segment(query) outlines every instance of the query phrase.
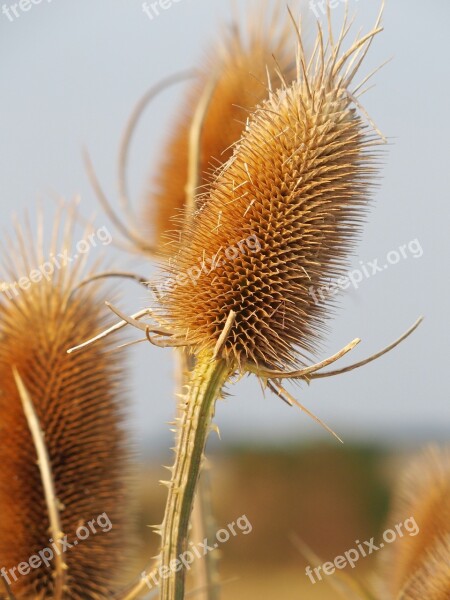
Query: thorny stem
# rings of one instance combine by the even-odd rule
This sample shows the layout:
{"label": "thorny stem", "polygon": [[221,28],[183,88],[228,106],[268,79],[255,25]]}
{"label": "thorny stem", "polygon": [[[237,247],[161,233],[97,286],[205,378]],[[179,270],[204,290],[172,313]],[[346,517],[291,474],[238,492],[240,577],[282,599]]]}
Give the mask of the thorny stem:
{"label": "thorny stem", "polygon": [[[206,441],[212,425],[216,401],[220,396],[222,389],[234,369],[222,359],[214,360],[209,352],[198,355],[190,371],[188,390],[179,405],[176,433],[175,462],[171,469],[172,475],[171,481],[166,483],[169,490],[163,523],[159,529],[162,539],[162,545],[158,565],[152,565],[141,577],[139,582],[117,597],[121,600],[133,600],[140,597],[152,587],[160,583],[160,600],[184,600],[185,569],[176,571],[176,562],[185,549],[187,541],[189,524]],[[165,566],[164,574],[169,574],[165,577],[158,576]]]}
{"label": "thorny stem", "polygon": [[[198,483],[198,487],[192,511],[190,538],[195,541],[209,538],[211,527],[214,526],[212,515],[209,480],[207,472],[203,472],[202,477]],[[208,553],[196,561],[193,567],[193,573],[195,580],[196,600],[218,600],[219,591],[217,565],[217,556],[213,553]],[[176,361],[176,381],[177,391],[176,395],[179,399],[182,389],[188,384],[190,375],[195,365],[195,357],[184,349],[177,349],[175,353]]]}
{"label": "thorny stem", "polygon": [[214,414],[216,401],[220,396],[222,389],[231,373],[230,366],[223,360],[211,360],[210,354],[201,354],[191,374],[187,395],[183,397],[185,403],[180,405],[181,415],[178,421],[177,440],[175,451],[175,461],[172,471],[172,479],[168,485],[169,490],[164,519],[161,528],[162,541],[161,566],[170,568],[170,574],[161,580],[161,600],[183,600],[184,596],[185,573],[183,568],[176,571],[169,566],[175,564],[185,549],[192,507],[206,442]]}

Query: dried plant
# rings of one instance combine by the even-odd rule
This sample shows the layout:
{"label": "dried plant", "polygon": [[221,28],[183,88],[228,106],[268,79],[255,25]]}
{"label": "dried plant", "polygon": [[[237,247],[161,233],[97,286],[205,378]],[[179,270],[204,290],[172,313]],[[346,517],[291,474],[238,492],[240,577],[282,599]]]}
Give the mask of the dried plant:
{"label": "dried plant", "polygon": [[[81,256],[69,266],[57,254],[72,256],[71,241],[73,218],[69,217],[63,232],[56,223],[48,254],[44,251],[42,223],[39,228],[38,242],[33,244],[31,230],[17,227],[17,240],[7,240],[8,251],[3,253],[4,279],[9,282],[0,299],[0,514],[0,565],[7,571],[15,566],[17,581],[9,574],[11,592],[17,600],[35,598],[99,599],[108,597],[116,590],[127,540],[127,509],[125,480],[128,452],[123,433],[123,359],[112,353],[109,342],[102,342],[83,353],[68,355],[66,350],[79,339],[104,325],[98,286],[74,290],[84,268]],[[51,545],[50,537],[59,549],[65,548],[58,541],[66,535],[69,542],[74,541],[77,528],[104,513],[112,524],[112,530],[103,533],[97,523],[97,535],[90,530],[90,537],[59,556],[57,551],[49,569],[42,563],[25,575],[18,575],[17,566]],[[13,285],[45,263],[53,267],[54,273],[15,294]]]}
{"label": "dried plant", "polygon": [[[113,308],[122,321],[145,331],[147,339],[156,345],[186,348],[195,358],[177,424],[177,443],[164,520],[159,530],[163,539],[158,565],[170,572],[160,580],[162,600],[184,599],[184,571],[168,568],[186,548],[190,515],[207,437],[211,428],[217,400],[234,374],[253,373],[290,404],[297,403],[281,385],[281,379],[306,380],[333,375],[365,364],[396,346],[405,336],[374,357],[338,371],[316,373],[351,350],[360,340],[355,340],[334,356],[315,365],[298,369],[317,351],[330,305],[317,306],[309,292],[311,286],[315,287],[344,273],[367,210],[377,168],[379,136],[356,98],[368,77],[358,85],[352,83],[375,36],[381,31],[380,16],[373,30],[344,49],[350,28],[346,17],[338,39],[334,41],[329,17],[329,41],[325,44],[320,24],[312,57],[306,57],[301,32],[297,29],[297,72],[294,82],[284,81],[275,89],[269,76],[267,98],[251,113],[239,142],[235,144],[231,158],[216,172],[205,193],[197,199],[197,209],[172,238],[178,251],[171,257],[161,282],[154,287],[159,303],[151,313],[158,323],[156,328],[138,318],[130,318]],[[142,581],[122,597],[130,600],[141,594],[146,588]],[[196,278],[188,276],[201,260],[214,265],[209,271],[202,269]],[[258,244],[254,252],[242,250],[242,241],[251,238]],[[241,250],[231,258],[226,254],[229,247]],[[217,134],[217,123],[210,133]]]}
{"label": "dried plant", "polygon": [[[248,26],[243,28],[237,21],[225,33],[219,45],[207,55],[184,104],[183,109],[165,153],[165,162],[159,170],[156,184],[159,192],[150,195],[145,208],[155,233],[155,240],[150,244],[139,236],[136,227],[128,226],[115,215],[101,189],[89,159],[87,165],[91,180],[101,202],[121,230],[137,249],[151,255],[168,255],[173,245],[167,245],[167,230],[173,229],[176,216],[185,225],[191,222],[193,217],[192,203],[199,190],[205,190],[217,165],[222,164],[228,159],[243,130],[249,113],[267,94],[267,76],[291,81],[294,76],[294,61],[290,55],[287,42],[293,31],[286,18],[281,19],[278,8],[270,17],[270,25],[265,24],[260,11],[258,16],[255,9],[251,12]],[[126,169],[130,144],[134,130],[144,109],[159,91],[186,76],[182,75],[169,78],[148,92],[140,101],[133,112],[124,133],[119,156],[119,193],[125,212],[128,207],[128,191],[126,183]],[[198,583],[206,589],[202,593],[210,600],[216,597],[214,559],[208,556],[205,560],[205,565],[196,567]],[[177,354],[177,397],[188,382],[195,359],[181,348]],[[198,498],[194,528],[197,533],[204,521],[205,500]]]}
{"label": "dried plant", "polygon": [[[358,238],[376,170],[375,137],[354,109],[353,95],[349,90],[360,60],[372,37],[360,40],[344,56],[339,56],[341,39],[326,56],[321,33],[308,69],[305,55],[300,55],[298,79],[291,86],[287,84],[271,92],[269,98],[250,117],[246,132],[232,157],[214,181],[206,204],[182,239],[180,252],[171,260],[169,276],[175,282],[203,257],[213,258],[217,267],[196,280],[188,279],[163,296],[162,301],[169,329],[196,353],[204,352],[212,354],[231,312],[237,313],[233,326],[222,348],[222,356],[241,370],[261,367],[275,369],[298,363],[299,352],[304,356],[315,352],[328,306],[316,303],[309,292],[348,272],[348,255]],[[226,254],[227,247],[239,248],[239,242],[254,237],[262,247],[259,252],[241,251],[231,261]]]}
{"label": "dried plant", "polygon": [[[176,348],[183,367],[183,392],[175,425],[177,440],[163,524],[156,529],[163,537],[158,561],[147,569],[147,576],[159,580],[161,600],[182,600],[185,596],[185,571],[171,567],[187,547],[189,525],[206,443],[213,421],[216,403],[234,377],[251,374],[289,404],[298,406],[329,430],[282,386],[282,380],[309,381],[350,371],[382,356],[413,332],[419,322],[390,346],[367,359],[341,369],[322,371],[354,348],[361,341],[357,338],[331,357],[309,366],[324,341],[325,325],[334,307],[332,299],[318,305],[312,291],[345,274],[369,207],[378,170],[382,137],[357,99],[373,72],[356,85],[355,79],[375,36],[381,31],[381,13],[372,31],[348,43],[350,28],[347,11],[339,36],[334,38],[329,7],[327,41],[319,23],[313,52],[306,54],[300,26],[291,14],[292,24],[267,29],[262,20],[251,26],[246,44],[238,27],[231,30],[197,76],[165,152],[147,212],[155,233],[151,244],[113,214],[89,163],[91,179],[105,208],[136,250],[163,257],[160,280],[151,283],[158,302],[130,317],[109,305],[122,321],[92,338],[101,325],[100,304],[92,287],[80,287],[81,267],[62,269],[49,281],[35,287],[11,304],[5,303],[0,318],[0,405],[3,443],[0,456],[5,466],[0,483],[0,506],[10,522],[0,533],[0,561],[13,566],[47,545],[48,533],[56,537],[72,532],[86,515],[107,512],[116,528],[104,536],[92,537],[89,547],[80,545],[54,564],[52,571],[38,569],[10,590],[19,597],[109,598],[116,590],[112,575],[123,562],[121,540],[126,519],[122,473],[125,456],[118,397],[122,372],[105,338],[129,323],[145,332],[145,339],[158,346]],[[127,129],[120,156],[119,194],[124,207],[129,206],[124,172],[131,135],[146,102],[156,95],[157,87],[141,101]],[[17,259],[6,261],[7,276],[13,280],[30,271],[34,255],[19,229]],[[114,597],[131,600],[148,592],[145,577]],[[447,540],[438,540],[435,546],[435,559],[425,569],[441,568]],[[296,60],[292,62],[288,46],[289,32],[296,34]],[[87,282],[118,274],[93,272]],[[38,243],[37,258],[43,261],[42,243]],[[68,232],[62,243],[63,248],[71,246]],[[55,253],[57,237],[54,233],[51,252]],[[424,579],[419,577],[415,584],[418,590]],[[444,570],[436,581],[444,581]]]}
{"label": "dried plant", "polygon": [[389,522],[399,522],[407,516],[412,516],[418,524],[419,532],[415,537],[406,536],[398,540],[384,551],[381,564],[382,590],[379,598],[398,600],[447,600],[450,596],[450,447],[440,449],[433,447],[412,462],[398,485]]}

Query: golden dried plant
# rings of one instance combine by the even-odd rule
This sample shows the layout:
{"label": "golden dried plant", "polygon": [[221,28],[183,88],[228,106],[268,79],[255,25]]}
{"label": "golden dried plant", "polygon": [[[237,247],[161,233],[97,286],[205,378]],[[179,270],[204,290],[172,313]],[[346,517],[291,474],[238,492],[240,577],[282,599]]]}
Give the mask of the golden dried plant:
{"label": "golden dried plant", "polygon": [[397,489],[389,522],[398,523],[413,517],[419,530],[416,536],[405,535],[385,550],[381,560],[382,593],[380,597],[396,600],[448,600],[450,596],[450,447],[440,449],[434,446],[413,461],[401,479]]}
{"label": "golden dried plant", "polygon": [[[346,272],[348,256],[356,241],[368,207],[377,167],[379,137],[356,97],[367,79],[355,86],[354,80],[375,36],[381,31],[380,16],[373,30],[343,50],[350,28],[346,17],[339,38],[334,41],[329,20],[329,40],[325,44],[320,23],[314,51],[307,59],[300,30],[297,29],[297,70],[294,82],[282,80],[277,90],[268,82],[268,97],[251,114],[239,142],[234,145],[232,156],[215,174],[191,219],[185,219],[173,239],[177,251],[169,260],[160,281],[154,285],[156,328],[115,311],[124,320],[143,330],[150,341],[161,346],[187,347],[195,358],[176,423],[177,444],[163,523],[157,530],[163,536],[158,566],[126,593],[123,600],[132,600],[145,591],[145,580],[159,580],[162,600],[183,600],[185,570],[170,571],[169,565],[186,549],[189,519],[207,437],[211,428],[217,400],[236,371],[255,373],[289,404],[297,403],[279,383],[282,378],[307,380],[356,368],[382,354],[337,372],[315,373],[353,349],[357,339],[331,358],[304,369],[288,371],[316,352],[330,303],[318,307],[309,291]],[[161,578],[164,569],[170,572]]]}
{"label": "golden dried plant", "polygon": [[[255,373],[261,381],[290,405],[299,404],[280,383],[282,379],[307,380],[342,373],[364,365],[392,349],[417,327],[418,323],[397,341],[370,358],[340,370],[319,372],[357,346],[358,338],[330,358],[308,367],[303,366],[317,353],[333,303],[332,299],[317,304],[313,291],[344,275],[367,213],[378,169],[380,137],[384,141],[357,99],[373,72],[356,85],[354,80],[376,35],[381,31],[381,13],[372,31],[348,44],[350,25],[347,11],[338,39],[334,38],[329,13],[327,42],[319,23],[314,51],[307,55],[300,29],[292,17],[293,29],[297,35],[295,76],[293,82],[279,70],[280,80],[274,85],[269,75],[264,98],[253,108],[240,131],[241,138],[233,143],[228,160],[204,178],[205,167],[214,156],[214,149],[203,153],[200,141],[193,160],[186,140],[195,127],[197,105],[192,103],[182,143],[177,135],[167,155],[169,167],[161,170],[161,194],[157,205],[178,203],[178,230],[171,235],[173,253],[164,264],[159,280],[151,283],[154,306],[131,317],[112,307],[122,321],[116,328],[129,323],[146,333],[146,338],[155,345],[186,348],[193,358],[176,421],[175,461],[171,470],[165,514],[161,526],[155,529],[163,538],[156,568],[153,562],[139,582],[128,587],[121,600],[133,600],[148,591],[147,582],[159,582],[162,600],[184,599],[185,570],[169,568],[187,548],[188,528],[206,441],[213,424],[216,401],[235,374]],[[208,85],[194,95],[204,112],[200,133],[214,145],[222,136],[221,110],[206,112],[216,105],[211,77]],[[198,165],[195,156],[200,156],[197,183],[203,184],[203,192],[192,198],[189,164]],[[167,230],[169,215],[164,215],[158,226]],[[154,323],[142,320],[150,315]],[[173,182],[175,192],[167,192]],[[301,405],[303,410],[324,424]]]}
{"label": "golden dried plant", "polygon": [[[107,342],[102,342],[82,353],[67,355],[66,350],[82,337],[103,326],[102,307],[98,286],[94,285],[74,291],[83,270],[83,257],[73,258],[71,243],[72,217],[69,217],[63,233],[55,226],[49,253],[44,253],[41,223],[38,243],[33,244],[30,229],[17,228],[17,240],[7,239],[8,251],[2,254],[5,280],[0,297],[0,512],[0,567],[4,568],[1,584],[8,583],[16,599],[44,598],[91,599],[109,597],[115,591],[127,543],[127,507],[124,478],[127,473],[128,453],[124,437],[123,358],[119,361]],[[88,527],[89,539],[78,542],[59,556],[56,548],[64,550],[63,537],[73,544],[79,526]],[[49,547],[54,556],[47,569],[42,559],[37,567],[39,553]],[[20,574],[16,567],[26,562],[35,557],[27,574]],[[36,422],[30,430],[30,415],[26,418],[24,408],[35,414]],[[45,450],[39,454],[34,435],[38,436]]]}
{"label": "golden dried plant", "polygon": [[[231,313],[235,313],[235,319],[222,349],[222,356],[241,369],[264,367],[278,369],[306,360],[317,351],[332,300],[318,304],[311,292],[344,275],[348,269],[348,258],[357,241],[367,211],[377,169],[377,135],[354,107],[359,86],[353,85],[353,80],[374,36],[381,30],[378,22],[375,30],[357,41],[344,53],[341,48],[348,32],[345,24],[337,43],[326,47],[320,27],[313,57],[307,59],[299,36],[298,78],[291,84],[285,82],[277,89],[270,90],[268,99],[251,114],[245,131],[233,154],[211,184],[207,202],[199,212],[186,233],[178,232],[173,240],[181,238],[180,251],[171,258],[164,290],[161,296],[162,313],[169,330],[197,354],[204,351],[213,353]],[[187,276],[204,260],[210,261],[197,278]],[[246,247],[245,240],[254,240],[255,248]]]}

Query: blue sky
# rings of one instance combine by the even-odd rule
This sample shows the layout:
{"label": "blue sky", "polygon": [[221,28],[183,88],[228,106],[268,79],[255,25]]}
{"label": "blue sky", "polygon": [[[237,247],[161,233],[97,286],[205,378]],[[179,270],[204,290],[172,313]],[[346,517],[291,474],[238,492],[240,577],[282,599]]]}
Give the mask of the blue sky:
{"label": "blue sky", "polygon": [[[446,375],[449,340],[448,303],[448,236],[449,208],[448,31],[450,4],[445,0],[435,0],[432,5],[415,0],[389,0],[385,9],[384,30],[373,46],[365,68],[366,73],[389,58],[393,60],[375,76],[376,87],[364,95],[364,106],[388,139],[381,182],[353,266],[361,270],[376,259],[383,265],[405,246],[404,257],[343,293],[340,311],[330,321],[325,357],[358,336],[363,339],[350,360],[359,360],[394,340],[422,314],[426,319],[417,333],[391,354],[361,370],[294,390],[298,398],[347,440],[422,441],[448,435],[450,424],[449,381]],[[50,219],[57,195],[69,199],[80,193],[82,214],[88,216],[97,211],[97,227],[108,226],[117,244],[121,240],[113,226],[100,212],[82,165],[81,147],[89,147],[99,175],[113,203],[117,205],[115,186],[117,148],[123,126],[133,105],[149,86],[166,76],[198,64],[225,18],[229,20],[231,3],[225,0],[179,0],[151,20],[140,1],[101,0],[74,3],[67,0],[42,1],[10,20],[6,10],[0,13],[0,128],[1,232],[10,231],[12,213],[32,212],[40,198]],[[231,396],[217,406],[217,420],[224,442],[251,440],[260,442],[323,438],[327,435],[297,410],[290,408],[269,394],[264,397],[256,380],[247,378],[230,388]],[[169,444],[168,422],[173,413],[171,352],[142,344],[128,352],[131,372],[129,384],[131,424],[138,444],[156,450]],[[138,210],[162,151],[164,138],[183,103],[183,86],[177,86],[159,96],[146,113],[133,144],[129,172],[134,207]],[[357,11],[357,23],[367,31],[374,23],[380,2],[349,0],[350,9]],[[125,283],[120,306],[135,312],[146,305],[145,290]],[[124,257],[113,247],[108,249],[122,267],[149,275],[154,268],[141,259]],[[343,2],[337,2],[332,15],[338,25],[343,16]],[[235,0],[243,15],[251,3]],[[306,6],[307,23],[314,21],[314,11]],[[4,2],[11,16],[13,2]]]}

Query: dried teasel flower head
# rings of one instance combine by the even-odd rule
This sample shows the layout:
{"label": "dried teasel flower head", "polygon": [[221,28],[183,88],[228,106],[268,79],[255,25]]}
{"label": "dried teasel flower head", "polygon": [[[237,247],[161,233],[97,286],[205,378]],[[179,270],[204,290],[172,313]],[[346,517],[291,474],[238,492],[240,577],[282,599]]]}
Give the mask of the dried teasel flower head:
{"label": "dried teasel flower head", "polygon": [[[48,254],[44,250],[41,224],[37,243],[33,244],[31,229],[17,227],[17,239],[6,239],[2,256],[3,274],[0,292],[0,564],[3,568],[0,589],[7,583],[16,599],[45,598],[89,599],[110,597],[117,589],[117,577],[127,545],[127,508],[124,477],[128,468],[128,452],[123,430],[122,365],[110,351],[109,342],[101,342],[82,353],[67,355],[67,348],[103,325],[102,311],[97,284],[83,287],[72,293],[84,269],[82,256],[75,258],[75,249],[70,245],[74,218],[69,215],[64,232],[56,223]],[[38,423],[31,427],[33,411]],[[31,413],[25,417],[25,405]]]}
{"label": "dried teasel flower head", "polygon": [[[295,62],[289,52],[292,30],[286,18],[280,19],[280,7],[276,8],[267,24],[267,6],[263,1],[263,5],[250,11],[248,26],[243,26],[235,22],[219,36],[214,48],[208,52],[183,102],[183,107],[163,155],[163,159],[152,186],[156,192],[149,195],[145,209],[148,216],[147,221],[155,232],[154,240],[159,252],[167,255],[173,252],[173,245],[168,243],[167,232],[176,229],[174,221],[181,214],[186,202],[186,186],[191,177],[191,161],[194,162],[195,179],[193,186],[200,189],[206,199],[207,186],[211,181],[214,170],[229,159],[233,151],[233,146],[240,138],[250,111],[267,97],[267,75],[279,81],[278,70],[289,83],[295,75]],[[199,110],[199,131],[198,148],[192,149],[192,131],[196,126],[196,115]],[[213,88],[208,92],[209,84]]]}
{"label": "dried teasel flower head", "polygon": [[184,341],[196,354],[202,351],[213,353],[226,326],[228,333],[220,354],[241,369],[278,369],[301,363],[317,350],[331,301],[318,304],[311,292],[344,274],[348,268],[348,257],[357,239],[368,208],[377,167],[379,137],[360,107],[356,96],[362,84],[356,85],[354,79],[375,35],[381,31],[380,16],[374,29],[344,50],[350,27],[346,19],[336,42],[330,32],[328,42],[324,42],[320,24],[313,54],[306,58],[300,30],[297,45],[297,76],[294,82],[271,90],[268,98],[251,114],[245,130],[230,159],[218,172],[209,190],[208,198],[185,233],[180,233],[181,249],[171,258],[166,277],[155,288],[164,321],[174,340]]}
{"label": "dried teasel flower head", "polygon": [[395,600],[447,600],[450,596],[450,447],[443,448],[431,447],[419,457],[414,460],[402,478],[398,486],[389,523],[402,523],[407,519],[409,523],[416,525],[408,530],[403,529],[403,536],[390,545],[381,557],[382,597]]}

